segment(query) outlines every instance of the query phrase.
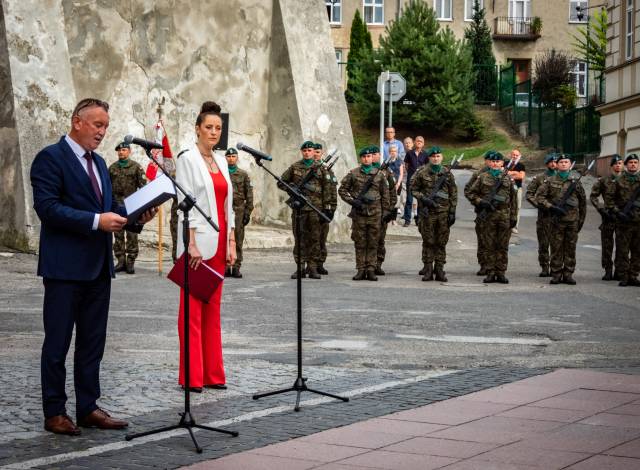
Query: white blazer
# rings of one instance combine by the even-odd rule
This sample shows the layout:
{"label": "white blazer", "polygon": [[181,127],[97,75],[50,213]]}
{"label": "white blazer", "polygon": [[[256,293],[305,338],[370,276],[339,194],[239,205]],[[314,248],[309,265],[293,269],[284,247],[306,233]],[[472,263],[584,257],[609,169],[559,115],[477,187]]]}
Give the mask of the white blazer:
{"label": "white blazer", "polygon": [[[176,180],[183,188],[195,198],[196,202],[209,217],[218,225],[217,203],[212,180],[208,168],[195,143],[194,143],[176,160]],[[196,244],[204,260],[210,259],[216,254],[218,246],[218,234],[198,211],[194,208],[189,211],[189,225],[191,229],[195,229],[195,238]],[[229,235],[231,230],[235,228],[235,216],[233,210],[233,190],[225,157],[217,155],[212,151],[213,157],[217,166],[227,182],[227,193],[225,210],[227,225],[227,254],[229,251]],[[184,252],[182,222],[185,215],[179,210],[179,218],[177,248],[177,255],[180,256]],[[178,200],[180,202],[185,198],[179,193]]]}

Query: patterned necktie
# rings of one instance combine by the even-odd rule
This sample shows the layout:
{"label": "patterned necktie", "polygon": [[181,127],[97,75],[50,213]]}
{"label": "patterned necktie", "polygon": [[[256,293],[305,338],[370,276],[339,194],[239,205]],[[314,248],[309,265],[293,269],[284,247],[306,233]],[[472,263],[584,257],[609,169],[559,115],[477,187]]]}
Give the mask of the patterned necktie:
{"label": "patterned necktie", "polygon": [[96,195],[98,201],[102,202],[102,193],[99,186],[96,175],[93,168],[93,162],[92,155],[89,151],[83,156],[87,161],[88,166],[87,167],[88,172],[91,182],[93,188]]}

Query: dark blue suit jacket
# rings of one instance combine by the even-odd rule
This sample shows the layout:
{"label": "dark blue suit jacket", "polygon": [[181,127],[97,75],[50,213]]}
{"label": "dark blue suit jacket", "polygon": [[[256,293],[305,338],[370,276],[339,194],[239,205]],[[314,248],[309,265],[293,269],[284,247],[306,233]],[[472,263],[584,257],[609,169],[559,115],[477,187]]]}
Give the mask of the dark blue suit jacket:
{"label": "dark blue suit jacket", "polygon": [[41,221],[38,275],[48,278],[61,280],[84,281],[96,279],[107,262],[112,277],[114,272],[112,253],[112,233],[92,229],[95,213],[114,212],[124,217],[126,213],[125,209],[117,203],[112,193],[112,187],[106,164],[103,158],[93,152],[94,171],[101,182],[103,201],[98,201],[87,173],[63,136],[58,143],[48,146],[38,153],[31,167],[30,177],[33,190],[34,208]]}

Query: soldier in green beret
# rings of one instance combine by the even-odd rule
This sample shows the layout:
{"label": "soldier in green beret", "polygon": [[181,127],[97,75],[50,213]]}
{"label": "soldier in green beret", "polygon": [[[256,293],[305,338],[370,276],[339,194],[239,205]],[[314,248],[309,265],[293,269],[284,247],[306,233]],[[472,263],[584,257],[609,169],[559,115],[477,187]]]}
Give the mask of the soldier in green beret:
{"label": "soldier in green beret", "polygon": [[[321,163],[327,172],[330,179],[330,190],[329,205],[330,209],[334,214],[337,207],[337,180],[333,170],[327,167],[323,161],[323,147],[321,143],[314,143],[314,160]],[[328,236],[330,224],[322,219],[320,221],[321,230],[320,237],[320,244],[319,263],[317,269],[318,273],[322,275],[327,275],[329,274],[324,265],[328,255],[327,245],[326,244]]]}
{"label": "soldier in green beret", "polygon": [[[419,203],[419,226],[423,241],[422,249],[423,273],[422,281],[431,281],[434,275],[437,281],[444,282],[448,280],[443,269],[446,262],[446,246],[449,240],[450,228],[455,222],[455,218],[457,203],[457,187],[452,173],[444,169],[442,165],[443,155],[440,147],[434,146],[427,153],[429,160],[429,164],[418,169],[411,180],[411,190],[413,195]],[[433,194],[437,181],[444,177],[444,182],[438,191]]]}
{"label": "soldier in green beret", "polygon": [[615,269],[620,278],[619,285],[623,287],[628,286],[640,286],[639,276],[640,272],[640,176],[638,154],[629,154],[624,161],[625,169],[621,176],[616,180],[615,187],[609,206],[610,211],[614,214],[617,220],[616,231],[616,246]]}
{"label": "soldier in green beret", "polygon": [[[475,230],[477,241],[477,260],[480,268],[476,274],[479,276],[486,276],[487,272],[486,267],[486,259],[488,251],[488,248],[484,246],[482,237],[480,235],[479,230],[479,226],[476,221]],[[474,171],[464,188],[464,196],[471,202],[469,191],[478,177],[483,173],[490,171],[490,162],[489,157],[492,152],[486,152],[484,156],[484,165],[481,169]],[[423,270],[419,274],[424,275]],[[479,211],[475,208],[476,213]]]}
{"label": "soldier in green beret", "polygon": [[233,208],[235,215],[235,234],[237,258],[234,266],[227,266],[225,276],[230,276],[236,278],[242,278],[241,267],[243,259],[243,246],[245,226],[249,224],[253,207],[253,190],[250,178],[247,172],[237,167],[238,157],[238,153],[236,149],[232,147],[225,152],[230,177],[233,188]]}
{"label": "soldier in green beret", "polygon": [[[579,232],[583,226],[586,215],[586,195],[582,185],[575,175],[571,174],[572,161],[569,156],[563,154],[558,157],[556,174],[545,180],[536,192],[535,199],[537,206],[546,209],[550,212],[552,228],[550,241],[551,255],[550,259],[551,279],[550,284],[557,284],[564,283],[570,285],[576,285],[573,275],[576,264],[576,249]],[[576,187],[571,193],[564,207],[558,205],[574,182]]]}
{"label": "soldier in green beret", "polygon": [[[307,182],[303,188],[299,188],[316,208],[320,210],[331,220],[333,216],[330,197],[331,191],[330,177],[326,170],[321,163],[314,160],[315,147],[313,142],[305,141],[300,148],[302,159],[295,162],[281,175],[283,181],[291,185],[299,186],[309,172],[314,171],[315,175]],[[322,275],[317,271],[320,263],[320,235],[322,231],[319,216],[313,209],[305,205],[301,210],[301,221],[302,229],[299,235],[296,230],[295,210],[292,214],[292,226],[295,242],[293,253],[296,263],[300,262],[302,266],[302,277],[308,276],[312,279],[320,279]],[[301,260],[297,256],[297,247],[300,242]],[[291,276],[292,280],[297,278],[297,270]],[[283,191],[285,187],[279,186]]]}
{"label": "soldier in green beret", "polygon": [[[615,191],[617,179],[621,176],[624,165],[624,160],[620,155],[614,154],[610,161],[611,174],[600,177],[593,186],[589,197],[592,204],[601,215],[602,222],[599,228],[601,232],[601,238],[602,254],[601,263],[605,273],[601,280],[609,281],[620,278],[618,274],[613,272],[613,255],[616,226],[616,220],[614,215],[606,207],[611,204]],[[598,202],[601,197],[603,201],[603,205]]]}
{"label": "soldier in green beret", "polygon": [[550,153],[545,156],[544,162],[547,169],[544,173],[536,175],[527,186],[526,195],[526,200],[539,210],[536,223],[536,227],[538,246],[538,258],[541,269],[539,277],[550,277],[550,238],[552,229],[551,224],[551,216],[549,212],[546,208],[538,206],[535,200],[535,195],[537,190],[545,180],[556,174],[557,160],[557,153]]}
{"label": "soldier in green beret", "polygon": [[[118,203],[122,204],[124,199],[146,184],[146,179],[142,167],[136,162],[129,158],[131,153],[130,144],[123,142],[117,145],[115,149],[118,155],[118,160],[109,167],[109,173],[113,190],[113,194]],[[124,230],[119,232],[114,233],[115,241],[113,246],[114,254],[117,260],[115,271],[120,272],[125,271],[129,274],[135,274],[134,264],[139,251],[138,246],[138,234]]]}
{"label": "soldier in green beret", "polygon": [[[384,212],[381,220],[381,224],[378,242],[377,257],[377,263],[375,269],[375,275],[385,275],[385,271],[381,268],[385,259],[386,253],[385,241],[388,224],[397,218],[398,209],[395,207],[397,203],[397,194],[395,190],[396,182],[392,171],[387,167],[382,172],[383,177],[386,179],[389,190],[389,204],[390,210]],[[379,170],[381,167],[381,155],[379,147],[374,145],[368,149],[372,156],[372,166]]]}
{"label": "soldier in green beret", "polygon": [[360,150],[359,155],[361,164],[347,173],[340,183],[338,193],[342,200],[353,207],[349,215],[352,219],[352,230],[351,237],[355,244],[356,266],[357,273],[352,279],[358,281],[366,279],[372,281],[377,281],[375,270],[377,262],[377,252],[382,216],[390,210],[389,195],[390,188],[385,177],[372,164],[372,153],[366,148]]}

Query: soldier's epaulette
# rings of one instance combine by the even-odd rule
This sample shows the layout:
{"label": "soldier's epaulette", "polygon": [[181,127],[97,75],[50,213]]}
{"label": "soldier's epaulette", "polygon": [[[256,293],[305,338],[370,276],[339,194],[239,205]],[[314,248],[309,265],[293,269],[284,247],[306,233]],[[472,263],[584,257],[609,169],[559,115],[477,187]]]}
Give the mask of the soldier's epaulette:
{"label": "soldier's epaulette", "polygon": [[180,151],[176,157],[176,159],[180,158],[180,156],[188,151],[188,149],[185,149],[181,151],[181,153]]}

